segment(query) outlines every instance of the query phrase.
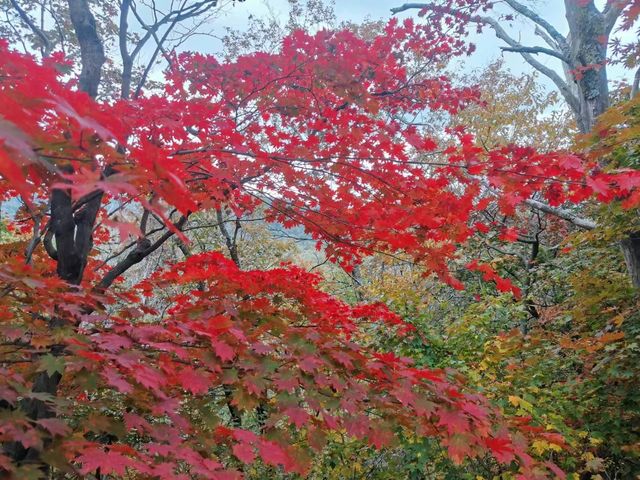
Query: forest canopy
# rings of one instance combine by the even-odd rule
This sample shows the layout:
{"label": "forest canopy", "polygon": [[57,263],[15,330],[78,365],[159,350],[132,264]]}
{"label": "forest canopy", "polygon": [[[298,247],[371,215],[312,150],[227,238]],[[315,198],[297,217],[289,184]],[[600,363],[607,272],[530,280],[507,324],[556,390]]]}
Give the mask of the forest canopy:
{"label": "forest canopy", "polygon": [[[640,161],[638,0],[564,0],[562,28],[549,2],[461,0],[390,4],[385,19],[341,19],[331,1],[288,0],[288,15],[253,15],[256,1],[174,0],[0,0],[0,339],[0,477],[11,479],[504,479],[640,479],[640,311]],[[481,70],[465,67],[495,36],[499,45]],[[219,26],[237,12],[245,12],[242,27]],[[613,82],[613,70],[627,76]]]}

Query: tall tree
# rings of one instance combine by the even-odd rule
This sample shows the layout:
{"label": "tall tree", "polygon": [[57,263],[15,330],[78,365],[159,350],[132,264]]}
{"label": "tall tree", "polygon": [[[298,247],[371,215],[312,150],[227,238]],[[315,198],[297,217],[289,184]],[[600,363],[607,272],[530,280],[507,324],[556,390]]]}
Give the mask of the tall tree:
{"label": "tall tree", "polygon": [[[638,0],[608,0],[602,10],[596,7],[594,0],[564,0],[568,31],[565,37],[549,22],[524,3],[517,0],[508,0],[504,2],[509,9],[532,24],[538,37],[545,42],[547,46],[533,46],[523,45],[504,28],[504,19],[477,12],[481,10],[488,11],[493,4],[485,0],[466,0],[462,3],[444,0],[440,2],[420,3],[406,3],[391,10],[395,14],[416,8],[422,16],[429,15],[434,22],[439,22],[444,18],[457,24],[459,29],[470,23],[491,28],[499,39],[506,43],[502,51],[519,53],[526,62],[553,82],[574,114],[579,130],[583,133],[589,133],[594,126],[598,116],[604,113],[610,105],[610,90],[606,68],[612,60],[607,53],[611,35],[619,19],[624,16],[623,29],[632,29],[637,18]],[[640,245],[637,232],[629,232],[629,236],[620,243],[632,283],[640,288]],[[583,228],[589,228],[595,224],[586,219],[539,202],[529,202],[530,206],[546,213],[557,215]],[[545,55],[560,60],[563,70],[559,72],[536,59],[536,55]],[[631,82],[634,86],[640,73],[640,66],[636,65],[638,71]],[[632,86],[631,92],[634,96],[638,89]]]}
{"label": "tall tree", "polygon": [[[158,2],[124,0],[120,2],[98,2],[58,0],[1,0],[5,17],[0,22],[2,36],[23,47],[24,51],[34,51],[45,57],[56,51],[61,51],[73,60],[82,58],[77,64],[86,71],[80,80],[82,89],[86,87],[82,82],[90,80],[99,85],[103,95],[126,98],[132,95],[137,96],[148,83],[149,75],[158,62],[165,63],[173,51],[194,35],[208,34],[210,29],[208,23],[232,2],[213,0],[183,0],[165,5]],[[101,58],[100,51],[107,55],[110,61],[105,65]],[[96,78],[105,74],[109,81],[101,83]]]}
{"label": "tall tree", "polygon": [[[553,82],[573,112],[580,130],[585,134],[591,130],[597,117],[609,107],[609,86],[606,67],[610,61],[607,50],[611,35],[618,20],[626,9],[631,10],[637,7],[635,0],[608,0],[602,11],[596,7],[594,0],[564,0],[568,31],[567,35],[563,35],[548,21],[523,2],[516,0],[505,0],[505,4],[513,13],[530,22],[534,28],[535,33],[547,46],[523,45],[506,30],[504,20],[494,16],[476,13],[479,8],[491,8],[491,1],[463,1],[464,8],[456,7],[454,2],[444,1],[440,2],[422,3],[406,3],[391,10],[394,14],[413,9],[420,10],[422,15],[458,17],[459,21],[469,22],[490,27],[507,46],[501,47],[502,51],[519,53],[526,62]],[[559,72],[538,61],[536,55],[545,55],[560,60],[563,70]]]}

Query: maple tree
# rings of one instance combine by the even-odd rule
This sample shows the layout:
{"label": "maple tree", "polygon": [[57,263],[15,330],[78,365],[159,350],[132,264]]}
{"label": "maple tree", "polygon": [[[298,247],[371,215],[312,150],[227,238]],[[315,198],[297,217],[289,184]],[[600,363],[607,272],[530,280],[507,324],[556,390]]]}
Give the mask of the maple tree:
{"label": "maple tree", "polygon": [[[241,270],[233,235],[225,226],[260,209],[268,222],[304,229],[331,260],[350,272],[368,254],[403,255],[456,290],[465,287],[455,270],[460,245],[495,228],[508,241],[518,232],[475,221],[474,213],[485,210],[497,195],[500,211],[509,216],[535,193],[541,193],[552,207],[593,198],[634,208],[640,200],[640,173],[627,170],[602,171],[595,159],[567,152],[543,152],[511,145],[485,150],[461,127],[448,129],[446,144],[401,120],[424,109],[454,113],[478,101],[477,92],[433,73],[431,67],[471,49],[456,32],[444,35],[439,25],[392,21],[374,38],[363,38],[351,31],[292,32],[276,53],[257,52],[226,61],[196,53],[173,54],[162,91],[103,103],[95,100],[100,74],[84,68],[79,80],[62,78],[64,58],[54,54],[39,63],[0,44],[0,192],[5,200],[19,197],[24,205],[8,226],[21,240],[1,245],[2,418],[0,467],[15,478],[38,478],[53,469],[68,475],[136,475],[146,478],[240,478],[253,462],[305,476],[330,433],[340,431],[380,449],[393,444],[399,434],[438,438],[452,460],[489,456],[525,480],[562,474],[554,462],[535,462],[527,452],[528,441],[546,434],[521,417],[506,419],[451,370],[419,367],[408,358],[361,345],[361,331],[376,324],[402,338],[414,328],[382,304],[348,304],[320,290],[318,277],[290,264],[267,270]],[[215,250],[192,251],[188,225],[213,213],[229,249],[229,259]],[[186,257],[167,260],[140,282],[126,283],[126,273],[174,239]],[[519,298],[521,291],[489,264],[474,259],[464,264],[469,274]],[[117,235],[125,248],[106,258],[98,250]],[[97,36],[92,31],[81,44],[87,49]]]}
{"label": "maple tree", "polygon": [[[625,42],[614,36],[616,32],[632,30],[636,24],[639,8],[637,0],[608,0],[599,8],[593,0],[567,0],[563,2],[568,31],[564,36],[553,24],[523,2],[512,0],[504,2],[507,8],[506,13],[499,13],[494,2],[486,0],[468,0],[457,2],[449,0],[442,0],[425,3],[407,3],[391,9],[392,14],[418,9],[420,17],[426,17],[433,22],[443,22],[461,31],[473,24],[478,30],[489,27],[506,46],[500,47],[503,52],[517,52],[533,68],[549,79],[561,94],[574,116],[579,130],[583,133],[589,133],[594,126],[597,118],[610,107],[610,87],[607,73],[609,64],[623,62],[626,66],[637,69],[637,42]],[[524,20],[534,27],[535,34],[546,46],[532,46],[524,45],[508,31],[507,24],[513,21],[516,16]],[[636,287],[640,287],[640,272],[636,268],[640,263],[640,253],[632,239],[635,234],[631,232],[629,240],[622,243],[631,279]],[[560,61],[560,70],[552,68],[536,59],[539,54]],[[640,70],[636,70],[630,91],[632,97],[638,93],[637,82],[640,75]],[[544,213],[552,213],[545,205],[537,204]],[[612,44],[613,56],[608,53],[609,42]]]}

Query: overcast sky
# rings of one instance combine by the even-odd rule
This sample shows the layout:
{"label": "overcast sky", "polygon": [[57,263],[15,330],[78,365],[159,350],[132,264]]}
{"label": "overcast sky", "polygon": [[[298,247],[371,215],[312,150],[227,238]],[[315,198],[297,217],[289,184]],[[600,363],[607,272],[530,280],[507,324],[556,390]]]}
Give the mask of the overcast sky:
{"label": "overcast sky", "polygon": [[[289,9],[287,0],[245,0],[223,8],[223,12],[214,22],[212,26],[215,34],[223,35],[225,26],[237,29],[245,28],[249,16],[260,17],[272,14],[286,21]],[[459,68],[465,71],[471,71],[484,66],[502,55],[506,58],[508,67],[515,73],[529,72],[532,68],[516,53],[501,53],[499,46],[504,43],[497,39],[490,28],[486,28],[484,33],[469,37],[477,46],[477,51],[469,58],[465,58]],[[361,22],[366,19],[374,20],[391,18],[390,8],[403,4],[405,0],[337,0],[335,7],[336,16],[339,21]],[[566,34],[567,26],[564,16],[564,9],[561,0],[524,0],[528,5],[532,5],[538,13],[558,29],[561,33]],[[504,24],[513,37],[530,46],[541,45],[541,39],[534,37],[532,24],[521,20]],[[218,53],[221,49],[221,43],[210,37],[198,37],[186,44],[187,48],[209,53]],[[561,72],[560,61],[544,55],[538,55],[537,60]],[[614,66],[609,68],[611,79],[630,78],[631,73]],[[398,18],[404,18],[417,15],[417,9],[398,14]],[[600,0],[595,3],[603,4],[606,0]]]}

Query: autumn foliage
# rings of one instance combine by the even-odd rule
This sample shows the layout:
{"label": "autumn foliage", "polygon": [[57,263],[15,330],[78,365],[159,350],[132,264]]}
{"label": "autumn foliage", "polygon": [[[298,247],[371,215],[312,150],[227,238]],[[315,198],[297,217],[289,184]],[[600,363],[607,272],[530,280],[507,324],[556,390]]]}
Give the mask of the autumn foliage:
{"label": "autumn foliage", "polygon": [[[269,222],[303,229],[332,260],[350,271],[368,254],[404,254],[453,288],[464,289],[459,272],[465,269],[518,299],[521,290],[479,259],[460,265],[459,246],[493,231],[509,242],[517,239],[519,231],[477,221],[477,214],[496,201],[503,215],[514,215],[518,206],[535,194],[553,206],[592,199],[604,202],[621,201],[626,209],[640,204],[640,173],[635,170],[604,171],[595,159],[568,152],[543,153],[513,145],[486,151],[462,127],[449,129],[445,143],[402,120],[425,109],[453,114],[478,100],[477,92],[432,73],[432,66],[469,50],[457,36],[445,36],[428,25],[391,21],[381,35],[365,39],[350,31],[293,32],[277,54],[258,53],[225,62],[192,52],[173,57],[163,92],[149,92],[138,99],[96,103],[62,74],[64,59],[54,56],[41,64],[0,45],[0,192],[4,200],[22,198],[24,205],[11,221],[9,229],[26,240],[0,246],[0,328],[2,360],[0,438],[6,447],[0,466],[16,478],[38,478],[44,465],[83,476],[95,472],[128,478],[241,478],[246,465],[257,462],[305,477],[332,432],[341,432],[381,449],[394,444],[398,434],[437,437],[453,461],[489,456],[529,480],[563,475],[554,463],[533,461],[528,452],[529,443],[552,434],[530,424],[528,417],[505,417],[453,371],[418,367],[409,359],[364,347],[359,339],[364,328],[392,329],[397,336],[412,335],[412,326],[381,304],[348,304],[322,291],[319,277],[291,264],[264,271],[247,271],[219,252],[209,251],[162,264],[146,279],[131,285],[125,273],[171,238],[189,250],[188,221],[219,209],[240,217],[262,208]],[[77,215],[98,191],[103,195],[94,224],[93,246],[78,279],[61,278],[55,242],[45,241],[53,227],[47,222],[48,198],[62,195]],[[105,261],[98,247],[117,235],[131,250],[118,261]],[[155,218],[159,229],[111,216],[115,207]],[[59,381],[55,395],[37,390],[37,380],[44,374]],[[31,236],[43,239],[45,247],[33,245],[25,262]],[[257,419],[253,426],[241,421],[248,415]]]}

